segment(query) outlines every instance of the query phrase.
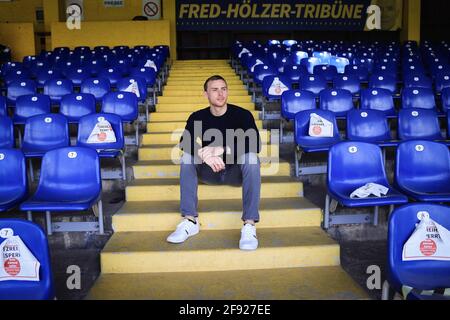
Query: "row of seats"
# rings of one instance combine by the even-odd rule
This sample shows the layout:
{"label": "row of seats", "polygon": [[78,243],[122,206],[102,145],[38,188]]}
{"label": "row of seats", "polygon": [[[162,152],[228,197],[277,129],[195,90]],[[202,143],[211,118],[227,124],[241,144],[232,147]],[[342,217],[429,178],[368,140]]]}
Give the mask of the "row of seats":
{"label": "row of seats", "polygon": [[[79,146],[65,147],[51,150],[45,153],[42,159],[41,173],[36,191],[30,195],[27,177],[25,156],[22,150],[0,148],[0,212],[4,212],[19,206],[20,210],[28,213],[28,219],[32,220],[32,212],[46,212],[46,219],[47,233],[52,235],[51,212],[62,212],[85,211],[94,207],[98,212],[98,224],[96,228],[100,234],[104,233],[102,204],[101,197],[102,188],[99,157],[95,149]],[[60,231],[64,231],[61,227]]]}

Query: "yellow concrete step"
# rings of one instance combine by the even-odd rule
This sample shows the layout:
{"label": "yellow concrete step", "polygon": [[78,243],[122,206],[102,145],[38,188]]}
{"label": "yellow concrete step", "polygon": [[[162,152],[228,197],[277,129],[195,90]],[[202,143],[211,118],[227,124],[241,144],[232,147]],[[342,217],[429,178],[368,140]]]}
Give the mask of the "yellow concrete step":
{"label": "yellow concrete step", "polygon": [[[170,74],[169,78],[172,80],[203,80],[203,82],[211,76],[215,74],[211,73],[202,73],[192,74],[188,71],[186,71],[186,72],[173,75],[174,74]],[[234,73],[231,73],[223,75],[223,78],[228,81],[229,79],[232,80],[240,80],[239,76]]]}
{"label": "yellow concrete step", "polygon": [[[317,267],[289,268],[265,270],[247,270],[216,272],[147,273],[135,274],[101,274],[86,298],[92,300],[187,300],[197,301],[202,300],[346,300],[369,299],[368,295],[339,265],[329,267]],[[214,313],[222,314],[225,309],[216,307]]]}
{"label": "yellow concrete step", "polygon": [[[153,160],[170,160],[177,161],[181,158],[182,152],[178,147],[174,146],[167,146],[153,145],[155,146],[144,147],[140,147],[138,151],[138,158],[140,161]],[[259,155],[261,157],[279,158],[279,145],[275,144],[267,145],[263,144],[261,148]]]}
{"label": "yellow concrete step", "polygon": [[[184,131],[184,127],[183,129],[175,131],[168,133],[150,133],[142,134],[141,146],[162,145],[167,145],[174,146],[179,142],[182,135]],[[264,144],[270,143],[270,131],[264,129],[259,131],[260,138],[262,143],[266,143]],[[256,133],[255,135],[255,141],[256,139]]]}
{"label": "yellow concrete step", "polygon": [[300,227],[296,228],[274,228],[266,229],[262,228],[257,230],[259,245],[257,250],[248,252],[239,249],[240,230],[205,230],[181,244],[169,244],[166,239],[170,232],[118,232],[114,234],[104,248],[101,254],[101,269],[103,274],[112,273],[152,273],[248,270],[303,267],[336,266],[340,265],[340,246],[319,227]]}
{"label": "yellow concrete step", "polygon": [[202,64],[206,64],[211,63],[209,64],[220,63],[228,63],[228,60],[226,59],[196,59],[194,60],[177,60],[173,61],[173,64],[174,66],[179,65],[191,65]]}
{"label": "yellow concrete step", "polygon": [[[112,216],[112,223],[115,232],[173,231],[176,225],[181,221],[179,201],[150,201],[146,202],[126,202],[120,210]],[[304,198],[284,198],[280,199],[262,199],[260,203],[260,215],[261,219],[257,226],[258,230],[262,228],[310,227],[316,227],[320,226],[322,215],[321,210]],[[199,213],[199,221],[201,230],[223,230],[238,229],[242,228],[242,199],[233,199],[231,200],[209,200],[199,201],[198,207]]]}
{"label": "yellow concrete step", "polygon": [[[191,114],[193,112],[155,112],[150,114],[150,123],[156,122],[167,121],[179,122],[180,121],[186,121]],[[259,120],[260,118],[260,111],[250,111],[253,115],[255,120]]]}
{"label": "yellow concrete step", "polygon": [[[180,168],[178,164],[174,164],[170,161],[141,161],[133,166],[134,179],[154,179],[175,178],[179,177],[179,172]],[[290,170],[290,164],[287,162],[274,162],[266,161],[261,163],[261,176],[289,176],[291,171]]]}
{"label": "yellow concrete step", "polygon": [[[208,107],[204,104],[190,103],[184,103],[180,102],[182,103],[158,103],[156,106],[156,111],[159,112],[192,112]],[[249,110],[250,110],[254,111],[256,107],[254,103],[252,102],[241,102],[240,104],[239,102],[239,107]]]}
{"label": "yellow concrete step", "polygon": [[223,66],[211,66],[207,67],[201,67],[181,68],[171,69],[169,76],[171,76],[169,77],[188,74],[197,75],[205,75],[210,76],[218,74],[222,75],[224,77],[226,76],[237,75],[234,70],[229,67]]}
{"label": "yellow concrete step", "polygon": [[[197,88],[197,90],[181,90],[165,89],[164,92],[163,97],[189,97],[193,96],[198,97],[203,97],[204,91],[203,93],[203,88]],[[229,94],[231,94],[234,96],[244,96],[249,95],[248,91],[245,89],[236,89],[238,90],[229,91]]]}
{"label": "yellow concrete step", "polygon": [[[183,103],[181,102],[191,103],[204,104],[206,107],[208,104],[208,100],[204,96],[192,97],[172,97],[160,96],[162,97],[158,97],[158,103]],[[251,95],[239,96],[232,95],[228,97],[228,103],[238,105],[242,102],[251,102]]]}
{"label": "yellow concrete step", "polygon": [[[168,122],[151,122],[147,123],[147,132],[149,133],[168,132],[172,132],[176,130],[182,130],[185,128],[186,122],[182,121],[174,122],[166,121]],[[255,120],[255,123],[259,130],[263,128],[263,121],[261,120]]]}
{"label": "yellow concrete step", "polygon": [[[164,94],[166,91],[177,90],[188,90],[192,91],[197,90],[201,90],[203,93],[203,86],[193,85],[168,85],[164,86]],[[236,85],[228,85],[228,88],[229,92],[233,92],[235,90],[247,90],[247,88],[242,84],[238,84]]]}
{"label": "yellow concrete step", "polygon": [[[197,86],[202,89],[205,81],[208,78],[200,79],[184,79],[176,78],[178,79],[168,77],[170,78],[167,81],[167,85],[190,85]],[[231,79],[226,78],[226,81],[228,85],[241,85],[244,83],[238,78],[229,78]]]}
{"label": "yellow concrete step", "polygon": [[[179,178],[173,179],[157,179],[135,180],[127,185],[126,190],[126,201],[164,201],[169,200],[180,201],[180,193]],[[267,177],[262,177],[261,190],[261,198],[282,198],[303,197],[303,187],[302,183],[294,180],[290,177],[269,176]],[[242,199],[242,187],[238,186],[220,186],[199,184],[198,189],[198,199],[201,200],[241,199]]]}

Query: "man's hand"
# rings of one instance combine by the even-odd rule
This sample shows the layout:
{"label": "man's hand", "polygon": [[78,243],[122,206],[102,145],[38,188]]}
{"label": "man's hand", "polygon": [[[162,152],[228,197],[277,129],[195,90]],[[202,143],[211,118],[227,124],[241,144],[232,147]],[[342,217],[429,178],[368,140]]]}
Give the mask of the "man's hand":
{"label": "man's hand", "polygon": [[219,156],[211,156],[207,158],[203,161],[216,173],[222,171],[224,168],[225,170],[225,165],[221,157]]}
{"label": "man's hand", "polygon": [[205,147],[198,150],[198,155],[202,161],[206,162],[206,159],[210,157],[217,157],[221,156],[224,152],[224,148],[219,146],[220,147]]}

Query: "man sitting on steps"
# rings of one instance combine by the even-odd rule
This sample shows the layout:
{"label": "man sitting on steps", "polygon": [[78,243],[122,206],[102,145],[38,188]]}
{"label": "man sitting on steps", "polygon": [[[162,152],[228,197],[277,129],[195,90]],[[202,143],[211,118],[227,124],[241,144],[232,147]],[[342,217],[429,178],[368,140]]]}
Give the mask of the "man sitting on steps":
{"label": "man sitting on steps", "polygon": [[199,178],[205,184],[243,186],[243,212],[242,219],[244,223],[239,244],[241,250],[255,250],[258,245],[255,225],[259,220],[259,211],[261,180],[260,175],[260,164],[258,156],[261,147],[259,134],[252,113],[247,110],[231,104],[227,104],[228,92],[227,83],[223,77],[216,75],[207,79],[204,85],[204,94],[209,102],[209,107],[192,113],[188,119],[180,144],[183,153],[180,172],[181,214],[184,219],[177,227],[175,231],[167,237],[167,241],[173,243],[181,243],[191,236],[195,235],[199,232],[197,191]]}

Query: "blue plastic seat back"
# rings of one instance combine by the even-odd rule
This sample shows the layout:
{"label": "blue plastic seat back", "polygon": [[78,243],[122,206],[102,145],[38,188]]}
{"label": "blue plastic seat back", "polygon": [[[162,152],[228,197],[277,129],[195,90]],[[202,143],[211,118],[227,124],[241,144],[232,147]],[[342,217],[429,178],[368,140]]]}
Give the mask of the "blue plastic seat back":
{"label": "blue plastic seat back", "polygon": [[337,69],[335,66],[331,65],[327,65],[321,64],[323,65],[318,65],[314,66],[313,73],[315,75],[320,76],[324,78],[329,82],[333,80],[337,75],[338,74]]}
{"label": "blue plastic seat back", "polygon": [[387,274],[390,285],[394,287],[397,292],[401,292],[402,286],[404,285],[423,290],[431,290],[439,288],[450,288],[450,279],[448,270],[450,269],[450,261],[425,260],[411,261],[403,261],[403,248],[406,243],[416,228],[416,224],[420,222],[418,216],[418,212],[428,212],[430,218],[448,230],[450,230],[450,207],[437,204],[423,203],[416,203],[403,206],[393,211],[389,217],[387,247]]}
{"label": "blue plastic seat back", "polygon": [[123,77],[120,71],[116,68],[110,66],[110,67],[104,69],[99,73],[98,77],[108,79],[112,87],[114,87],[117,85],[118,81],[122,79]]}
{"label": "blue plastic seat back", "polygon": [[345,116],[349,111],[354,109],[353,99],[352,95],[349,91],[341,89],[327,89],[320,92],[319,99],[319,108],[323,110],[327,110],[333,112],[336,116],[340,117]]}
{"label": "blue plastic seat back", "polygon": [[36,83],[32,80],[22,80],[24,81],[19,81],[11,82],[7,87],[7,99],[8,105],[15,105],[16,101],[20,96],[34,94],[37,92],[37,88]]}
{"label": "blue plastic seat back", "polygon": [[367,110],[351,110],[347,115],[347,139],[352,140],[369,142],[373,143],[387,141],[391,140],[390,128],[386,116],[382,111],[365,109]]}
{"label": "blue plastic seat back", "polygon": [[311,57],[307,59],[303,59],[301,62],[301,65],[304,65],[308,71],[311,76],[314,72],[314,67],[318,65],[322,64],[322,62],[320,58],[315,57]]}
{"label": "blue plastic seat back", "polygon": [[17,69],[13,69],[6,73],[3,77],[4,82],[8,85],[13,82],[30,80],[31,78],[31,73],[27,70],[21,67],[22,68]]}
{"label": "blue plastic seat back", "polygon": [[27,196],[28,190],[25,157],[21,150],[6,148],[0,148],[0,211],[6,211],[14,207]]}
{"label": "blue plastic seat back", "polygon": [[[325,110],[317,109],[310,110],[301,111],[295,114],[295,123],[294,136],[296,144],[299,145],[301,144],[303,138],[307,137],[307,139],[313,139],[315,144],[319,145],[325,142],[335,141],[339,141],[340,137],[338,128],[336,118],[333,112]],[[311,114],[314,113],[325,119],[329,121],[333,124],[333,137],[313,137],[309,136],[309,131]]]}
{"label": "blue plastic seat back", "polygon": [[8,115],[7,108],[7,101],[5,96],[0,95],[0,117],[2,116],[6,116]]}
{"label": "blue plastic seat back", "polygon": [[13,148],[14,146],[14,129],[12,120],[9,117],[5,116],[0,116],[0,148]]}
{"label": "blue plastic seat back", "polygon": [[369,71],[366,66],[351,65],[347,65],[345,68],[345,74],[350,75],[355,75],[359,78],[360,82],[364,81],[368,81],[369,75]]}
{"label": "blue plastic seat back", "polygon": [[155,84],[157,75],[154,69],[155,68],[147,67],[142,67],[138,68],[134,68],[131,70],[130,77],[139,77],[145,79],[145,80],[147,87],[151,87]]}
{"label": "blue plastic seat back", "polygon": [[57,70],[44,68],[37,73],[37,80],[36,78],[37,84],[41,87],[43,87],[46,81],[52,79],[58,79],[63,77],[62,73]]}
{"label": "blue plastic seat back", "polygon": [[42,114],[31,117],[27,119],[25,125],[22,149],[26,156],[41,156],[46,152],[58,148],[69,146],[70,142],[68,123],[67,118],[60,114]]}
{"label": "blue plastic seat back", "polygon": [[394,75],[382,74],[372,74],[369,79],[369,88],[380,88],[389,90],[392,94],[396,93],[398,91],[397,88],[397,81],[395,76]]}
{"label": "blue plastic seat back", "polygon": [[410,73],[407,74],[403,76],[403,84],[404,88],[427,88],[432,89],[432,82],[430,78],[422,74]]}
{"label": "blue plastic seat back", "polygon": [[398,135],[400,140],[422,139],[431,140],[442,140],[443,138],[440,129],[438,116],[436,111],[416,108],[400,110],[398,117]]}
{"label": "blue plastic seat back", "polygon": [[408,190],[415,193],[437,193],[448,192],[449,188],[448,182],[450,178],[450,155],[448,147],[444,144],[437,142],[425,140],[411,140],[400,143],[398,147],[396,156],[395,175],[396,182],[401,189]]}
{"label": "blue plastic seat back", "polygon": [[[80,119],[78,129],[77,146],[88,147],[97,150],[122,150],[124,147],[124,137],[122,121],[120,116],[114,114],[106,113],[99,113],[85,116]],[[97,123],[103,120],[108,121],[111,125],[114,132],[116,138],[116,142],[106,143],[89,143],[87,142],[89,138]]]}
{"label": "blue plastic seat back", "polygon": [[264,77],[271,75],[275,76],[276,75],[278,74],[271,66],[267,65],[258,65],[254,68],[254,72],[253,75],[254,75],[253,79],[256,84],[262,85],[262,84]]}
{"label": "blue plastic seat back", "polygon": [[402,92],[402,108],[406,109],[411,108],[416,108],[429,109],[436,110],[436,103],[434,93],[432,89],[428,88],[411,87],[409,88],[404,88]]}
{"label": "blue plastic seat back", "polygon": [[81,117],[96,112],[96,102],[95,98],[92,94],[86,93],[78,93],[76,94],[70,94],[63,97],[61,101],[59,110],[61,114],[65,116],[70,123],[77,123]]}
{"label": "blue plastic seat back", "polygon": [[283,72],[283,76],[289,78],[291,82],[297,82],[301,79],[300,78],[308,75],[308,72],[304,66],[298,65],[286,65]]}
{"label": "blue plastic seat back", "polygon": [[[273,100],[277,100],[281,99],[281,96],[285,86],[289,91],[292,87],[292,84],[289,78],[285,77],[281,75],[276,75],[278,76],[268,76],[264,77],[262,85],[263,93],[264,96],[268,99]],[[271,89],[272,85],[274,87]]]}
{"label": "blue plastic seat back", "polygon": [[295,114],[301,111],[306,110],[316,109],[316,97],[312,92],[303,90],[288,90],[283,93],[281,97],[281,113],[284,118],[290,120],[295,118]]}
{"label": "blue plastic seat back", "polygon": [[85,80],[84,80],[81,85],[81,93],[87,94],[91,94],[95,97],[96,101],[101,101],[105,94],[106,94],[111,91],[111,86],[109,80],[106,78],[90,78]]}
{"label": "blue plastic seat back", "polygon": [[336,89],[341,89],[350,91],[353,95],[357,95],[360,94],[361,88],[360,82],[358,77],[355,75],[337,75],[333,80],[333,87]]}
{"label": "blue plastic seat back", "polygon": [[[61,198],[70,201],[76,202],[86,198],[94,198],[101,193],[101,181],[99,157],[96,151],[92,149],[83,147],[66,147],[48,151],[43,157],[38,188],[35,194],[46,197],[45,201],[55,202],[59,202]],[[46,206],[44,202],[43,208]],[[66,204],[70,207],[70,203]]]}
{"label": "blue plastic seat back", "polygon": [[13,119],[14,123],[20,124],[24,124],[27,118],[37,115],[51,113],[51,106],[50,99],[48,96],[41,94],[34,94],[32,95],[27,95],[19,97],[16,102],[16,106],[14,110],[14,114]]}
{"label": "blue plastic seat back", "polygon": [[299,65],[301,64],[302,59],[308,59],[308,53],[303,51],[294,51],[293,53],[292,51],[288,58],[288,63]]}
{"label": "blue plastic seat back", "polygon": [[450,86],[450,72],[446,72],[441,74],[440,74],[436,77],[435,82],[435,88],[437,93],[441,93],[445,88],[449,88]]}
{"label": "blue plastic seat back", "polygon": [[388,181],[384,165],[381,148],[374,144],[358,141],[345,141],[334,145],[330,148],[328,156],[328,163],[327,184],[330,191],[339,191],[340,194],[345,194],[349,196],[356,189],[370,182],[388,186]]}
{"label": "blue plastic seat back", "polygon": [[122,119],[123,122],[132,122],[138,118],[138,102],[137,97],[134,93],[128,92],[119,91],[117,92],[111,92],[105,95],[102,101],[102,107],[101,112],[106,113],[111,113],[119,115]]}
{"label": "blue plastic seat back", "polygon": [[386,89],[375,88],[373,89],[365,89],[361,91],[361,98],[360,109],[369,109],[382,111],[388,116],[392,116],[396,115],[395,107],[394,102],[392,95],[390,91]]}
{"label": "blue plastic seat back", "polygon": [[71,80],[67,79],[53,79],[47,81],[44,86],[44,94],[49,96],[53,104],[54,103],[60,103],[61,100],[63,96],[69,94],[73,93],[73,85]]}
{"label": "blue plastic seat back", "polygon": [[448,113],[448,112],[450,108],[450,87],[448,88],[444,88],[441,93],[441,99],[442,111],[446,113]]}
{"label": "blue plastic seat back", "polygon": [[91,70],[87,67],[83,67],[79,66],[81,67],[76,67],[70,68],[66,74],[67,78],[72,81],[73,85],[78,86],[80,86],[83,81],[91,77]]}
{"label": "blue plastic seat back", "polygon": [[313,75],[309,75],[304,77],[300,78],[299,84],[299,88],[302,90],[307,90],[312,92],[316,95],[318,96],[322,90],[326,89],[328,87],[326,79],[322,77]]}
{"label": "blue plastic seat back", "polygon": [[147,97],[147,88],[145,79],[141,77],[127,77],[129,78],[124,78],[117,83],[117,90],[120,91],[126,91],[128,87],[134,83],[137,83],[139,95],[139,97],[136,93],[136,96],[140,102],[145,102]]}
{"label": "blue plastic seat back", "polygon": [[332,56],[330,60],[330,65],[332,65],[336,67],[338,73],[341,74],[345,73],[345,67],[350,64],[349,59],[348,59],[344,57],[334,57]]}
{"label": "blue plastic seat back", "polygon": [[[8,280],[0,282],[0,300],[53,300],[55,297],[54,283],[51,264],[51,258],[47,238],[40,226],[34,223],[25,220],[13,219],[0,219],[0,229],[12,229],[15,236],[19,236],[22,241],[40,263],[39,274],[40,281],[18,281]],[[6,239],[0,238],[1,243]]]}

